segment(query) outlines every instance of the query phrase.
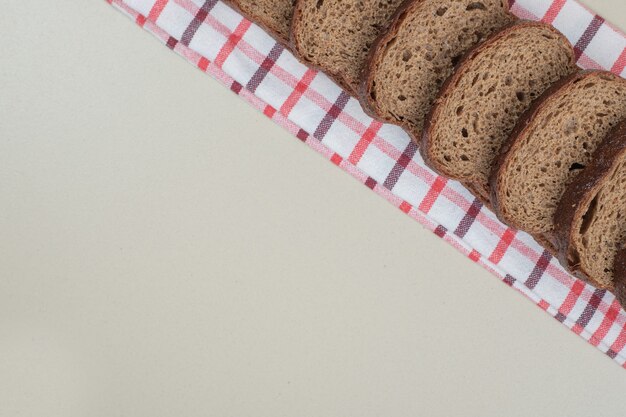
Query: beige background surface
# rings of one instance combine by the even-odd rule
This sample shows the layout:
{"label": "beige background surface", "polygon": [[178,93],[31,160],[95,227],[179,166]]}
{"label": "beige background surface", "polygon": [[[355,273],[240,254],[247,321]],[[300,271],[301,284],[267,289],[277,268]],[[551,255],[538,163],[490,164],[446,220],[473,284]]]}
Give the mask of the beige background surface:
{"label": "beige background surface", "polygon": [[[3,40],[0,77],[0,416],[552,416],[625,415],[626,372],[529,302],[282,130],[219,84],[187,64],[102,1],[57,0],[53,2],[3,2],[0,29]],[[589,5],[621,27],[626,27],[626,8],[622,0],[587,0]]]}

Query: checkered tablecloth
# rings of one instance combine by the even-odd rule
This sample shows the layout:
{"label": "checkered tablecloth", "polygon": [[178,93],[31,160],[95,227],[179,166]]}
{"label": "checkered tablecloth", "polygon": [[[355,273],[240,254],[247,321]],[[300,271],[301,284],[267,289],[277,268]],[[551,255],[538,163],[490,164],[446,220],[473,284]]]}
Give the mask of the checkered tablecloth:
{"label": "checkered tablecloth", "polygon": [[[574,278],[562,269],[556,260],[526,234],[508,228],[458,183],[436,175],[424,165],[415,146],[400,128],[378,122],[365,115],[358,102],[324,75],[301,64],[286,50],[261,29],[218,0],[106,0],[201,70],[211,75],[302,141],[440,237],[530,299],[549,314],[626,368],[626,315],[611,293],[597,289]],[[579,65],[584,68],[603,68],[624,76],[626,63],[626,37],[599,17],[573,0],[510,0],[512,12],[519,17],[551,23],[566,35],[574,45]]]}

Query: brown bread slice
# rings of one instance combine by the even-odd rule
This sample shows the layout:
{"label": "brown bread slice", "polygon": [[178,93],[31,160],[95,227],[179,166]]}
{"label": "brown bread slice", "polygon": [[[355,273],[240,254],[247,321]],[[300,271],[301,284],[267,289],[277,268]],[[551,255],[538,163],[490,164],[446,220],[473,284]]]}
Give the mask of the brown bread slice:
{"label": "brown bread slice", "polygon": [[574,49],[564,36],[551,26],[542,23],[523,21],[501,30],[469,53],[443,87],[426,122],[421,142],[420,151],[426,163],[437,172],[448,177],[462,181],[484,202],[488,202],[490,197],[488,180],[492,164],[501,146],[513,129],[520,115],[530,107],[532,101],[539,96],[553,83],[575,71]]}
{"label": "brown bread slice", "polygon": [[289,40],[289,31],[295,0],[225,0],[225,2],[236,9],[247,18],[262,27],[277,40],[283,43],[287,44]]}
{"label": "brown bread slice", "polygon": [[626,80],[608,72],[598,71],[581,72],[559,82],[534,103],[531,109],[524,115],[503,147],[490,177],[494,209],[499,218],[510,225],[528,232],[540,240],[551,242],[554,247],[554,218],[557,206],[566,188],[580,171],[591,162],[591,155],[610,129],[626,116]]}
{"label": "brown bread slice", "polygon": [[614,268],[614,292],[616,296],[622,307],[622,308],[626,309],[626,246],[622,245],[622,247],[617,253],[615,257]]}
{"label": "brown bread slice", "polygon": [[620,244],[626,240],[626,119],[612,130],[593,154],[588,166],[577,175],[565,191],[555,213],[555,234],[559,261],[576,276],[589,282],[599,288],[613,289],[614,271],[613,267]]}
{"label": "brown bread slice", "polygon": [[371,46],[380,33],[387,27],[390,19],[403,0],[297,0],[292,23],[291,39],[292,47],[304,62],[321,69],[343,87],[355,95],[361,80],[361,73]]}
{"label": "brown bread slice", "polygon": [[407,128],[413,136],[420,136],[425,118],[437,94],[447,77],[451,75],[455,66],[469,48],[487,37],[496,30],[514,21],[514,17],[508,12],[508,0],[415,0],[404,3],[396,14],[388,31],[378,39],[370,54],[360,94],[362,105],[370,115]]}

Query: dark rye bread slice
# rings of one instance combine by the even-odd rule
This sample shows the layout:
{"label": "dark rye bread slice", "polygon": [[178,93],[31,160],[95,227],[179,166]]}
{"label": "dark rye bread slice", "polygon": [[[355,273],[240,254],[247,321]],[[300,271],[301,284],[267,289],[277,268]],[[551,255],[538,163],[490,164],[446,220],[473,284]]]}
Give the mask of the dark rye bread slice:
{"label": "dark rye bread slice", "polygon": [[490,181],[494,209],[500,219],[512,226],[526,231],[539,240],[552,243],[546,247],[553,252],[556,246],[554,240],[554,218],[557,206],[566,188],[580,171],[591,162],[591,155],[610,129],[626,116],[626,80],[608,72],[598,71],[588,71],[575,74],[559,82],[544,93],[521,119],[506,143],[502,146],[500,154],[492,170]]}
{"label": "dark rye bread slice", "polygon": [[468,50],[478,42],[483,40],[496,30],[513,22],[516,18],[508,13],[508,0],[412,0],[403,4],[396,14],[388,31],[377,40],[370,53],[360,93],[362,105],[370,115],[407,128],[413,136],[420,136],[425,118],[438,92],[444,82],[452,73],[456,64]]}
{"label": "dark rye bread slice", "polygon": [[277,40],[285,44],[289,43],[289,29],[294,7],[295,0],[225,0],[225,2],[236,9],[243,15],[263,28]]}
{"label": "dark rye bread slice", "polygon": [[612,129],[593,154],[588,166],[577,175],[565,191],[555,213],[555,238],[560,262],[576,276],[589,282],[599,288],[613,289],[614,267],[616,255],[622,242],[626,242],[626,119]]}
{"label": "dark rye bread slice", "polygon": [[501,146],[513,129],[520,115],[531,106],[531,102],[555,82],[575,71],[575,60],[573,47],[563,35],[551,26],[537,22],[522,21],[501,30],[469,53],[443,87],[426,122],[421,141],[420,151],[426,163],[438,173],[463,182],[484,202],[489,202],[490,194],[488,181],[492,164]]}
{"label": "dark rye bread slice", "polygon": [[292,48],[304,62],[322,70],[352,94],[356,94],[361,78],[361,73],[371,46],[380,33],[387,27],[390,19],[403,0],[297,0],[292,22],[291,37]]}
{"label": "dark rye bread slice", "polygon": [[614,292],[616,296],[622,307],[622,308],[626,309],[626,246],[622,245],[621,249],[616,254],[613,268],[614,272]]}

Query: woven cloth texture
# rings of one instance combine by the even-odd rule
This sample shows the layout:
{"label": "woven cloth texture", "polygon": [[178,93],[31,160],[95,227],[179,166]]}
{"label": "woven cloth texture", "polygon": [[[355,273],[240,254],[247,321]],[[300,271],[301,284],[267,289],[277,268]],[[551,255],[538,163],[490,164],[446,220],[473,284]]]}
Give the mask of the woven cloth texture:
{"label": "woven cloth texture", "polygon": [[[365,114],[357,101],[335,84],[325,75],[303,65],[287,50],[261,29],[219,0],[106,0],[203,72],[208,73],[313,149],[463,253],[472,261],[481,265],[622,366],[626,367],[626,315],[611,292],[597,289],[569,275],[554,258],[525,233],[511,229],[504,225],[460,184],[437,175],[425,166],[415,146],[400,128],[374,120]],[[574,44],[579,67],[587,69],[606,69],[624,77],[626,62],[626,37],[603,19],[573,0],[510,0],[511,11],[520,18],[547,22],[559,29]]]}

